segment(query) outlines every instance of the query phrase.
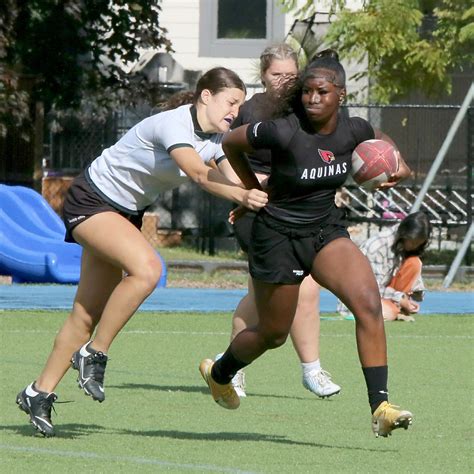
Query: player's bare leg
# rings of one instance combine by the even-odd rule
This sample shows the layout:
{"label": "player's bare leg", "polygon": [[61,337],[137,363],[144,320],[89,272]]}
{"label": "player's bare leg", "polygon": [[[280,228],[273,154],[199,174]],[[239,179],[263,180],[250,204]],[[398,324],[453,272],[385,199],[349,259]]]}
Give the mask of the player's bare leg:
{"label": "player's bare leg", "polygon": [[372,428],[376,436],[388,436],[392,430],[400,427],[407,428],[412,421],[412,414],[404,410],[399,410],[388,402],[388,391],[387,386],[388,378],[387,355],[385,330],[380,297],[377,284],[368,260],[351,240],[346,238],[339,238],[327,244],[317,255],[313,265],[312,274],[322,285],[334,293],[349,309],[355,315],[356,337],[359,356],[368,390],[369,402],[372,413]]}
{"label": "player's bare leg", "polygon": [[298,302],[295,317],[292,324],[290,334],[293,344],[301,362],[302,370],[302,382],[304,387],[316,395],[323,398],[329,397],[340,392],[341,387],[332,381],[330,373],[322,368],[320,358],[320,315],[319,311],[320,287],[309,274],[302,282],[299,289]]}

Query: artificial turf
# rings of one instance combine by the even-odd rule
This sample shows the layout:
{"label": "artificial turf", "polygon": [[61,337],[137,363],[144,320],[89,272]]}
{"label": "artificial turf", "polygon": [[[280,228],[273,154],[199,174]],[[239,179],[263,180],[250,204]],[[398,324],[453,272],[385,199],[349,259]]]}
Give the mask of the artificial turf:
{"label": "artificial turf", "polygon": [[227,347],[231,315],[227,313],[161,313],[141,312],[134,316],[115,341],[110,351],[105,383],[107,400],[100,404],[83,395],[76,385],[74,371],[68,372],[58,388],[59,401],[71,401],[66,404],[56,403],[53,415],[57,436],[49,439],[36,435],[26,416],[14,403],[17,392],[38,375],[66,312],[40,312],[4,311],[0,314],[0,384],[1,390],[0,453],[2,472],[97,472],[144,472],[301,473],[305,472],[346,473],[454,473],[473,472],[473,408],[474,374],[473,315],[440,315],[418,316],[415,323],[386,323],[389,350],[390,400],[415,413],[414,425],[407,431],[397,429],[389,439],[372,437],[365,385],[357,357],[353,321],[323,318],[321,325],[321,352],[323,366],[342,387],[341,395],[322,401],[302,387],[299,363],[290,342],[281,348],[267,353],[247,369],[247,396],[236,411],[224,410],[213,402],[198,371],[201,358],[213,356]]}

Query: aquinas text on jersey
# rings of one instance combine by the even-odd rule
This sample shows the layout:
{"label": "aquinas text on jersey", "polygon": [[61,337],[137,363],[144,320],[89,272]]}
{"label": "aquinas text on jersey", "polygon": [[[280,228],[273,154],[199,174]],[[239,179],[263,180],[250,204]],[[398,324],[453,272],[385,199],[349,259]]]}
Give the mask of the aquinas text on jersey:
{"label": "aquinas text on jersey", "polygon": [[313,179],[317,179],[324,178],[337,175],[345,174],[347,171],[347,163],[338,164],[340,163],[322,167],[314,168],[304,168],[301,175],[300,179],[304,180]]}

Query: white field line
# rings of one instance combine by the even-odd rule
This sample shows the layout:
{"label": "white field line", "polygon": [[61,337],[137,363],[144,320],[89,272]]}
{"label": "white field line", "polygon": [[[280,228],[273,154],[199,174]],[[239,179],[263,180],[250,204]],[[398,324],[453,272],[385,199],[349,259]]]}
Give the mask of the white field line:
{"label": "white field line", "polygon": [[0,444],[0,449],[8,451],[21,452],[31,454],[31,453],[49,456],[59,456],[67,458],[92,459],[106,461],[127,462],[132,464],[145,465],[153,465],[171,468],[195,471],[204,472],[222,472],[236,474],[253,474],[250,472],[232,468],[228,468],[205,464],[187,464],[170,462],[152,458],[125,456],[111,456],[88,452],[56,450],[52,449],[25,447]]}
{"label": "white field line", "polygon": [[[121,335],[180,335],[203,336],[228,336],[230,332],[196,331],[171,331],[149,330],[127,330],[125,329],[120,332]],[[474,335],[465,334],[463,335],[447,335],[441,334],[415,335],[405,334],[403,335],[388,335],[387,339],[470,339],[474,339]],[[1,330],[0,328],[0,334],[56,334],[57,331],[37,329],[27,330],[29,329],[17,329]],[[329,334],[321,333],[321,337],[332,338],[353,338],[354,334]]]}

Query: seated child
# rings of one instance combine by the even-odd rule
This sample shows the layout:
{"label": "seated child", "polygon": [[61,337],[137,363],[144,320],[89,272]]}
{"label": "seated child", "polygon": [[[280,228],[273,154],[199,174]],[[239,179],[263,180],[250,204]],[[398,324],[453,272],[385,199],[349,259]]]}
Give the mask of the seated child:
{"label": "seated child", "polygon": [[[414,321],[413,315],[419,311],[424,292],[424,287],[422,277],[422,264],[421,257],[429,242],[431,230],[431,226],[428,217],[422,212],[416,212],[407,216],[398,224],[382,231],[365,241],[360,247],[361,251],[366,255],[371,265],[378,283],[382,301],[383,316],[386,321],[400,320],[407,321]],[[338,305],[339,312],[344,312],[345,308]]]}

